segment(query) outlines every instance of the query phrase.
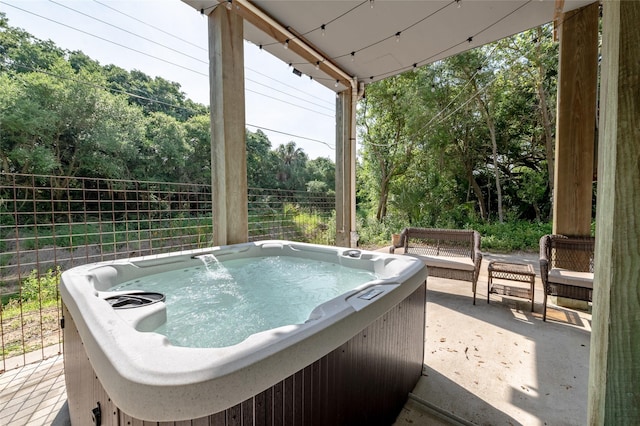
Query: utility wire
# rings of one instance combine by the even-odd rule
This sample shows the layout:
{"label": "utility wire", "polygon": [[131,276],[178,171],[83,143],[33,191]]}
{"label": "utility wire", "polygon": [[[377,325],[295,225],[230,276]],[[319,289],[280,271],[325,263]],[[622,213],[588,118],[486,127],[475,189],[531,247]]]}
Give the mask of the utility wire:
{"label": "utility wire", "polygon": [[177,36],[168,32],[161,28],[155,26],[123,12],[102,2],[97,0],[93,0],[94,2],[114,11],[135,21],[151,28],[164,34],[197,48],[206,52],[208,51],[208,49],[184,39]]}
{"label": "utility wire", "polygon": [[245,88],[245,91],[249,92],[270,98],[271,99],[290,105],[319,114],[330,118],[334,118],[334,115],[331,115],[327,114],[302,106],[293,103],[261,93],[262,92],[255,91],[251,89]]}
{"label": "utility wire", "polygon": [[271,132],[273,132],[302,139],[323,144],[327,146],[329,148],[335,151],[335,147],[330,145],[326,142],[316,139],[306,137],[293,134],[264,127],[250,124],[247,123],[246,125],[252,127]]}
{"label": "utility wire", "polygon": [[[98,0],[92,0],[95,2],[105,7],[144,25],[187,44],[192,46],[205,52],[208,52],[208,49],[184,39],[168,32],[162,29],[123,12],[108,5]],[[249,67],[245,66],[246,69],[274,81],[311,97],[314,98],[314,95],[297,88]],[[209,63],[196,58],[196,57],[185,55],[200,62]],[[333,104],[322,99],[318,99],[332,106]],[[254,81],[247,78],[248,81]],[[158,44],[154,41],[151,42]],[[110,25],[112,24],[106,23]]]}
{"label": "utility wire", "polygon": [[[202,76],[208,77],[208,74],[193,69],[170,61],[113,41],[52,19],[24,9],[14,5],[0,1],[0,2],[29,14],[33,15],[68,28],[99,39],[104,41],[149,57],[192,72]],[[156,42],[147,38],[111,24],[69,7],[56,2],[54,0],[50,0],[50,2],[62,7],[66,8],[115,28],[180,54],[195,60],[204,64],[209,64],[207,62],[195,57],[182,53],[177,50]],[[312,102],[265,85],[249,78],[244,78],[248,81],[265,87],[293,98],[298,99],[324,109],[329,109],[322,105]],[[311,111],[318,112],[307,108],[256,91],[251,91],[263,96]]]}
{"label": "utility wire", "polygon": [[[290,88],[304,94],[308,95],[312,97],[316,96],[312,94],[299,89],[293,86],[281,81],[266,74],[251,68],[245,66],[245,69],[255,73],[276,82],[282,85]],[[318,100],[328,104],[329,105],[334,106],[334,103],[325,100],[320,98]]]}
{"label": "utility wire", "polygon": [[73,30],[84,34],[132,51],[140,54],[160,61],[180,68],[200,75],[208,77],[208,74],[203,73],[181,65],[144,52],[108,39],[77,28],[71,26],[33,12],[5,2],[0,0],[0,3],[40,18],[60,25]]}
{"label": "utility wire", "polygon": [[56,5],[72,11],[89,18],[109,26],[117,29],[121,31],[139,38],[151,43],[162,47],[173,52],[207,65],[208,65],[208,61],[203,60],[199,58],[192,56],[181,51],[168,46],[151,39],[118,26],[108,22],[85,13],[66,5],[59,3],[54,0],[48,0],[52,3]]}
{"label": "utility wire", "polygon": [[[199,112],[189,107],[172,104],[155,99],[139,95],[119,89],[106,87],[98,84],[56,74],[40,69],[36,69],[32,67],[14,62],[12,65],[27,70],[44,74],[55,78],[72,81],[81,84],[91,87],[117,93],[152,102],[158,104],[167,106],[193,113]],[[249,123],[245,123],[246,126],[277,133],[293,137],[323,144],[335,151],[335,148],[326,142],[316,139],[272,129]]]}
{"label": "utility wire", "polygon": [[309,103],[316,106],[333,112],[335,110],[332,108],[326,107],[299,97],[290,94],[284,91],[279,90],[265,84],[245,77],[245,81],[249,81],[255,84],[266,87],[272,90],[302,101],[305,102]]}
{"label": "utility wire", "polygon": [[[14,8],[49,21],[104,41],[149,57],[167,63],[203,76],[208,77],[208,73],[203,73],[193,69],[175,63],[167,60],[130,47],[96,35],[85,31],[38,14],[0,0],[0,2]],[[333,117],[333,116],[290,102],[250,89],[244,89],[250,92],[293,106],[323,115],[329,117]],[[315,105],[321,108],[327,108],[323,106],[313,103]],[[248,81],[259,84],[255,81],[248,79]],[[295,96],[287,94],[289,96],[296,98]]]}

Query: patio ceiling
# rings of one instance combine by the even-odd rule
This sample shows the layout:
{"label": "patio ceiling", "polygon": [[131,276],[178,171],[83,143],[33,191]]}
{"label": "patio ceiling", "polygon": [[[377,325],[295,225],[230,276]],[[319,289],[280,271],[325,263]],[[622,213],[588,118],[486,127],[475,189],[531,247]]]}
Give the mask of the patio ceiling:
{"label": "patio ceiling", "polygon": [[336,92],[344,90],[354,82],[367,83],[383,79],[442,59],[552,21],[566,12],[590,4],[594,0],[426,0],[418,1],[388,0],[327,1],[305,0],[289,1],[259,0],[182,0],[196,9],[208,14],[216,7],[228,7],[244,17],[244,38],[276,56],[306,77],[310,77]]}

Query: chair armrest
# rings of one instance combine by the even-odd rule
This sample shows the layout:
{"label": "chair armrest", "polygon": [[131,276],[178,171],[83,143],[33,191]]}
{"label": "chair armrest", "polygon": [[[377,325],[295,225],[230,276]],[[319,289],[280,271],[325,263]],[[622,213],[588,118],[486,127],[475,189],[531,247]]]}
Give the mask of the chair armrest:
{"label": "chair armrest", "polygon": [[548,279],[549,265],[549,257],[550,235],[544,235],[540,240],[539,245],[539,249],[540,273],[542,282],[546,292]]}
{"label": "chair armrest", "polygon": [[477,267],[479,268],[478,258],[481,263],[482,258],[482,254],[480,250],[481,244],[481,236],[479,232],[475,231],[473,231],[473,239],[472,260],[478,265]]}

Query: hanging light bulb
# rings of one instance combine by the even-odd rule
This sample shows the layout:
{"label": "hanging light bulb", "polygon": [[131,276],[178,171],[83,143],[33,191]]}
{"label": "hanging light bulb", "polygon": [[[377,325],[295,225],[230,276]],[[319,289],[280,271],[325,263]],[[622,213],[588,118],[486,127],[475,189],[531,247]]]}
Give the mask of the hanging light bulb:
{"label": "hanging light bulb", "polygon": [[325,36],[326,25],[324,24],[322,24],[321,27],[321,35],[324,36]]}
{"label": "hanging light bulb", "polygon": [[461,6],[461,0],[455,0],[457,4],[457,8],[460,8]]}
{"label": "hanging light bulb", "polygon": [[284,43],[283,42],[283,46],[285,50],[289,48],[289,39],[286,39]]}
{"label": "hanging light bulb", "polygon": [[231,10],[233,5],[232,2],[232,0],[227,0],[227,2],[225,6],[228,9],[226,10]]}
{"label": "hanging light bulb", "polygon": [[355,60],[355,51],[352,51],[350,55],[351,55],[351,61],[354,62]]}
{"label": "hanging light bulb", "polygon": [[370,4],[370,8],[373,9],[374,7],[374,0],[369,0]]}
{"label": "hanging light bulb", "polygon": [[320,69],[320,61],[317,61],[315,65],[315,69],[318,70]]}
{"label": "hanging light bulb", "polygon": [[337,88],[339,84],[339,80],[336,80],[335,85],[334,83],[334,87],[336,87]]}
{"label": "hanging light bulb", "polygon": [[396,42],[400,42],[401,31],[400,33],[400,31],[395,34]]}
{"label": "hanging light bulb", "polygon": [[413,72],[417,72],[417,63],[414,63],[413,66]]}

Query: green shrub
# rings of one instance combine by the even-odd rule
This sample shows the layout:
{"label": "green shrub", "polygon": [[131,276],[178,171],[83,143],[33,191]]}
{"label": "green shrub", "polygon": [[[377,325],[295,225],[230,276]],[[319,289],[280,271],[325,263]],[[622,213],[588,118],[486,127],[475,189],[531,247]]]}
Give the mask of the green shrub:
{"label": "green shrub", "polygon": [[40,301],[43,303],[56,300],[58,295],[58,286],[60,279],[61,271],[59,266],[54,270],[50,269],[45,273],[38,276],[38,270],[32,270],[28,277],[22,282],[21,298],[23,302],[34,301]]}

